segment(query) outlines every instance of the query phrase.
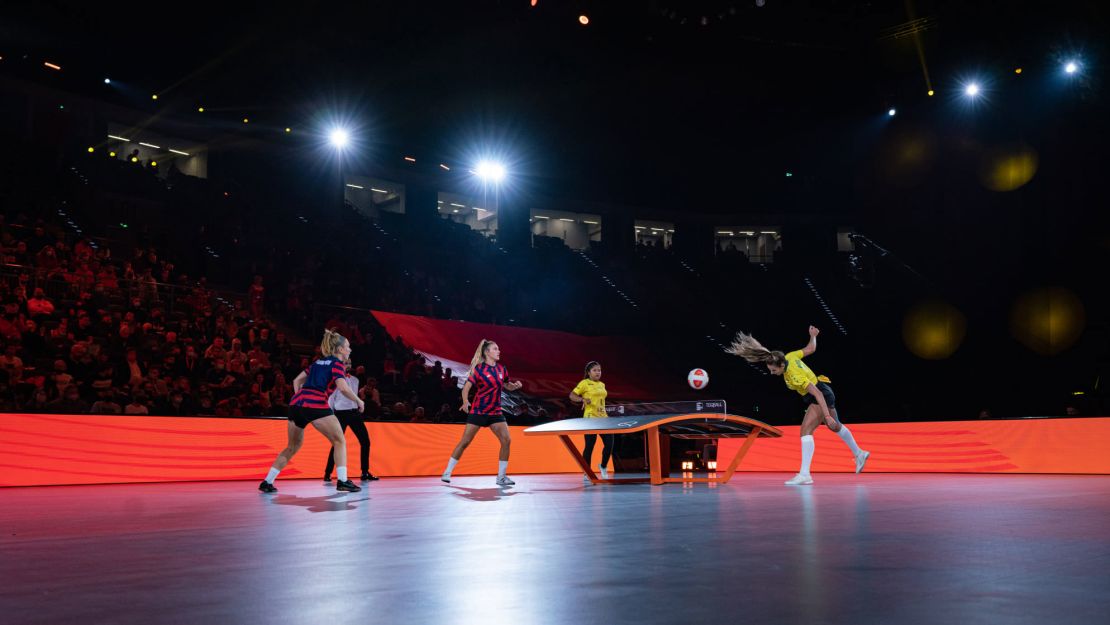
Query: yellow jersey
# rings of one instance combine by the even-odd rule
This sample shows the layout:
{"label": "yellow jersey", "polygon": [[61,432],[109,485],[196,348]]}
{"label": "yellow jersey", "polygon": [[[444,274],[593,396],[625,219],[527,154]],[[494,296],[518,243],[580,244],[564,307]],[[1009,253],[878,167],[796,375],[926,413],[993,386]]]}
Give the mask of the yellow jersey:
{"label": "yellow jersey", "polygon": [[601,418],[607,416],[605,409],[605,400],[607,396],[607,392],[603,382],[584,379],[573,389],[573,393],[591,401],[589,404],[584,404],[584,418]]}
{"label": "yellow jersey", "polygon": [[827,383],[832,382],[825,376],[817,376],[803,361],[804,353],[801,349],[785,354],[786,366],[783,375],[784,381],[788,388],[802,395],[808,394],[808,388],[810,384],[816,385],[819,381]]}

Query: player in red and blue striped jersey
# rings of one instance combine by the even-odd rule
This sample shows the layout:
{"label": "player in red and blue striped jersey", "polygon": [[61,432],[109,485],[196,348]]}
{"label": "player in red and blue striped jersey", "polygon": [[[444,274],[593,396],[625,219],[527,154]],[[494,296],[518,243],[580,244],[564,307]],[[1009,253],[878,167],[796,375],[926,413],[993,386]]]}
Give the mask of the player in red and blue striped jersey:
{"label": "player in red and blue striped jersey", "polygon": [[299,450],[303,443],[305,427],[310,423],[332,443],[332,453],[337,465],[337,491],[356,492],[362,489],[347,478],[346,441],[340,424],[328,402],[330,396],[337,391],[358,404],[359,413],[365,410],[364,402],[352,391],[345,378],[346,370],[344,362],[350,358],[351,348],[348,340],[335,331],[325,330],[321,346],[322,357],[314,362],[293,381],[294,394],[290,402],[287,429],[288,443],[275,460],[267,476],[259,485],[259,490],[266,492],[277,492],[273,483],[279,473]]}
{"label": "player in red and blue striped jersey", "polygon": [[[441,479],[450,483],[452,470],[481,427],[489,427],[501,442],[498,475],[496,482],[499,486],[510,486],[515,483],[506,474],[510,450],[511,437],[501,407],[502,391],[518,391],[523,385],[518,381],[510,381],[507,369],[500,362],[500,347],[492,340],[482,339],[471,362],[471,371],[462,390],[462,410],[468,414],[467,423],[460,441],[453,452]],[[471,388],[477,389],[472,404],[469,398]]]}

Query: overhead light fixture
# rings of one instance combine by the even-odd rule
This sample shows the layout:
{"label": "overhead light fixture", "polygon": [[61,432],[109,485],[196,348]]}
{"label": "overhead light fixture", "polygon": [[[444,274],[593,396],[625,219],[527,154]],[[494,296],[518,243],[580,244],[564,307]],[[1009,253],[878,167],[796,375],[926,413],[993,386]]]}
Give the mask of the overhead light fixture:
{"label": "overhead light fixture", "polygon": [[718,235],[723,235],[734,236],[734,232],[732,231],[718,231]]}
{"label": "overhead light fixture", "polygon": [[119,140],[119,141],[130,142],[130,139],[119,136],[113,135],[108,135],[109,138]]}
{"label": "overhead light fixture", "polygon": [[549,216],[535,215],[535,218],[538,219],[549,219]]}
{"label": "overhead light fixture", "polygon": [[374,192],[386,194],[390,193],[390,191],[371,187],[371,191]]}
{"label": "overhead light fixture", "polygon": [[403,156],[404,160],[415,164],[416,160],[414,157],[408,156]]}
{"label": "overhead light fixture", "polygon": [[152,100],[158,100],[159,98],[158,94],[152,94]]}
{"label": "overhead light fixture", "polygon": [[358,189],[362,190],[365,187],[358,185],[349,183],[345,185],[350,188]]}
{"label": "overhead light fixture", "polygon": [[205,112],[205,108],[202,106],[197,108],[199,113],[203,113]]}
{"label": "overhead light fixture", "polygon": [[598,225],[599,223],[600,222],[588,220],[583,220],[583,223],[593,225]]}
{"label": "overhead light fixture", "polygon": [[50,69],[51,69],[55,70],[60,72],[61,68],[60,66],[50,62],[44,62],[44,66]]}
{"label": "overhead light fixture", "polygon": [[465,208],[465,204],[456,203],[453,202],[449,204],[452,206],[461,208]]}
{"label": "overhead light fixture", "polygon": [[139,145],[147,147],[154,149],[161,149],[161,147],[156,145],[151,144],[142,142],[139,142]]}
{"label": "overhead light fixture", "polygon": [[173,149],[169,149],[169,152],[177,154],[184,156],[190,156],[190,154],[186,153],[186,152]]}
{"label": "overhead light fixture", "polygon": [[105,78],[104,80],[104,84],[111,84],[111,82],[110,78]]}
{"label": "overhead light fixture", "polygon": [[441,163],[440,162],[439,167],[442,169],[446,171],[450,171],[450,167],[445,164]]}
{"label": "overhead light fixture", "polygon": [[576,220],[572,219],[564,218],[559,218],[559,221],[566,222],[573,222]]}

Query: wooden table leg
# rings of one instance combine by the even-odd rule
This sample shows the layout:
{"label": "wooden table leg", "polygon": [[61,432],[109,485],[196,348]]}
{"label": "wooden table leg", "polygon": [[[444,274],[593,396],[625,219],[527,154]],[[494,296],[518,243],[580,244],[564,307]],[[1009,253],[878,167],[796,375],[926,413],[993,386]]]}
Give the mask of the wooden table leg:
{"label": "wooden table leg", "polygon": [[599,479],[593,470],[589,467],[581,453],[574,444],[568,435],[560,435],[559,437],[573,457],[589,478],[593,484],[599,483]]}
{"label": "wooden table leg", "polygon": [[730,464],[723,478],[719,478],[719,483],[727,483],[731,478],[743,458],[747,453],[763,429],[755,426],[750,433],[742,446],[737,452]]}
{"label": "wooden table leg", "polygon": [[646,430],[645,434],[648,438],[649,446],[649,460],[650,468],[651,484],[656,485],[660,485],[664,483],[660,446],[660,433],[658,427],[653,427]]}

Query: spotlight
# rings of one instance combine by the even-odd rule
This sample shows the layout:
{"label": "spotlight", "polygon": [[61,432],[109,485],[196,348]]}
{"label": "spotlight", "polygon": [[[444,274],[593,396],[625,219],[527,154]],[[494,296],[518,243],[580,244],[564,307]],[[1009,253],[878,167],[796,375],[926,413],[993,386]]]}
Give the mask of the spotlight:
{"label": "spotlight", "polygon": [[103,84],[111,84],[111,82],[110,78],[105,78],[103,82],[105,83]]}
{"label": "spotlight", "polygon": [[928,96],[931,97],[935,95],[935,91],[933,89],[929,89],[927,93]]}
{"label": "spotlight", "polygon": [[966,86],[964,90],[966,95],[972,97],[979,95],[980,91],[980,86],[976,83],[972,82]]}
{"label": "spotlight", "polygon": [[242,121],[242,123],[247,124],[249,124],[249,118],[243,118]]}
{"label": "spotlight", "polygon": [[1023,68],[1019,67],[1017,68],[1015,68],[1014,73],[1019,75],[1022,74],[1023,70]]}
{"label": "spotlight", "polygon": [[583,14],[579,16],[578,21],[583,25],[588,25],[590,20],[589,21],[589,17]]}
{"label": "spotlight", "polygon": [[290,127],[286,127],[285,130],[286,133],[291,133],[291,131],[292,131]]}
{"label": "spotlight", "polygon": [[896,109],[894,108],[890,108],[887,112],[888,117],[892,117],[896,115]]}
{"label": "spotlight", "polygon": [[506,169],[502,164],[490,161],[480,161],[474,170],[476,175],[486,181],[497,183],[502,181],[506,175]]}
{"label": "spotlight", "polygon": [[159,99],[159,97],[157,94],[153,94],[152,96],[152,100],[156,100],[155,101]]}
{"label": "spotlight", "polygon": [[340,149],[344,148],[349,142],[349,134],[346,130],[339,128],[332,130],[329,136],[329,140],[332,145],[337,148]]}
{"label": "spotlight", "polygon": [[1068,74],[1075,74],[1079,68],[1078,64],[1074,61],[1070,61],[1065,64],[1064,71]]}
{"label": "spotlight", "polygon": [[87,148],[88,153],[93,153],[95,152],[95,148],[93,147],[88,147],[88,150]]}
{"label": "spotlight", "polygon": [[205,108],[202,106],[197,109],[199,113],[203,113],[205,112]]}

